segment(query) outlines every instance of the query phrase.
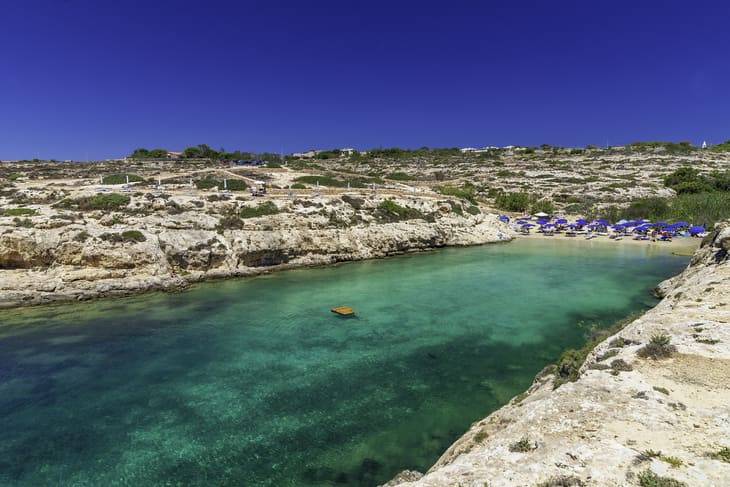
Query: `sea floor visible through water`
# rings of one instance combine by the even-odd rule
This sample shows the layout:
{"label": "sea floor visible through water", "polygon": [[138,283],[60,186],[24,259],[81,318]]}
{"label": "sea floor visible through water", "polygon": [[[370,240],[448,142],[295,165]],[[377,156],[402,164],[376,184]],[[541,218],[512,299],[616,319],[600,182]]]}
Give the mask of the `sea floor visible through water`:
{"label": "sea floor visible through water", "polygon": [[[427,470],[468,427],[529,387],[534,375],[568,348],[582,345],[589,325],[603,326],[656,304],[648,291],[662,280],[678,273],[689,260],[660,248],[535,239],[505,244],[443,250],[323,268],[295,270],[253,278],[202,284],[189,291],[2,312],[0,324],[0,485],[36,486],[41,485],[259,485],[282,486],[333,485],[372,486],[386,481],[402,469]],[[340,304],[356,308],[357,318],[338,318],[329,309]]]}

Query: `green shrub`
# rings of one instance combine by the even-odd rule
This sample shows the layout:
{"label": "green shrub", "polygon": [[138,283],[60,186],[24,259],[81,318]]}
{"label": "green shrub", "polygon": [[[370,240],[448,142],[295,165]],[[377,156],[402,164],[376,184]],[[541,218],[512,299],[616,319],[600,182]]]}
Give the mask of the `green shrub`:
{"label": "green shrub", "polygon": [[145,235],[141,232],[137,230],[128,230],[122,232],[121,235],[124,241],[131,242],[141,242],[146,241]]}
{"label": "green shrub", "polygon": [[579,377],[579,372],[590,350],[584,348],[579,350],[573,349],[566,350],[560,357],[557,364],[555,385],[558,386],[566,382],[575,382]]}
{"label": "green shrub", "polygon": [[102,177],[102,183],[108,185],[112,185],[125,184],[127,181],[127,177],[129,178],[129,182],[140,182],[145,180],[136,174],[123,173],[119,174],[113,174]]}
{"label": "green shrub", "polygon": [[87,231],[83,230],[77,234],[73,237],[73,241],[80,242],[85,242],[89,237],[90,239],[90,235]]}
{"label": "green shrub", "polygon": [[388,179],[400,181],[406,181],[413,180],[416,178],[404,172],[393,172],[385,176]]}
{"label": "green shrub", "polygon": [[101,210],[114,210],[119,209],[128,205],[131,197],[116,193],[109,194],[100,194],[92,196],[75,198],[76,199],[65,199],[54,205],[53,208],[70,209],[75,209],[84,211]]}
{"label": "green shrub", "polygon": [[231,191],[242,191],[247,189],[248,187],[244,180],[237,179],[227,179],[225,183],[226,188]]}
{"label": "green shrub", "polygon": [[279,209],[274,203],[270,201],[266,201],[254,207],[244,207],[240,209],[239,213],[239,217],[244,219],[272,215],[279,213]]}
{"label": "green shrub", "polygon": [[655,221],[673,221],[682,220],[698,224],[703,224],[710,229],[716,222],[726,219],[730,212],[730,192],[720,191],[699,193],[684,193],[672,198],[649,197],[635,200],[626,208],[611,206],[596,212],[583,212],[590,218],[605,218],[611,221],[617,221],[621,219],[631,220],[641,218],[645,218]]}
{"label": "green shrub", "polygon": [[535,487],[582,487],[586,485],[582,480],[577,477],[573,476],[567,476],[562,475],[558,476],[552,477],[546,481],[540,483]]}
{"label": "green shrub", "polygon": [[533,214],[543,212],[551,215],[555,213],[555,207],[553,203],[548,199],[542,199],[534,202],[530,207]]}
{"label": "green shrub", "polygon": [[113,242],[118,243],[125,242],[130,243],[139,242],[143,242],[147,240],[143,233],[137,230],[129,230],[118,233],[104,233],[98,236],[101,240]]}
{"label": "green shrub", "polygon": [[537,444],[533,442],[527,437],[524,437],[519,440],[513,443],[509,447],[509,451],[514,452],[520,452],[524,453],[532,451],[537,448]]}
{"label": "green shrub", "polygon": [[222,189],[223,185],[222,181],[215,179],[211,177],[205,177],[205,178],[197,180],[194,183],[197,189],[210,189],[216,187]]}
{"label": "green shrub", "polygon": [[460,187],[450,185],[446,185],[442,186],[436,188],[436,191],[443,195],[452,196],[469,201],[470,203],[475,204],[476,202],[476,189],[473,185],[469,184],[465,184]]}
{"label": "green shrub", "polygon": [[712,458],[721,461],[728,463],[730,463],[730,448],[726,447],[724,447],[719,450],[708,455]]}
{"label": "green shrub", "polygon": [[299,177],[294,180],[296,182],[312,185],[316,185],[318,183],[323,186],[332,187],[339,187],[343,188],[348,186],[348,182],[351,188],[364,188],[371,184],[380,184],[384,181],[378,178],[366,178],[362,177],[354,178],[342,179],[329,175],[309,175]]}
{"label": "green shrub", "polygon": [[665,334],[656,334],[651,337],[649,342],[636,353],[641,357],[646,358],[659,359],[671,357],[672,354],[676,351],[676,347],[670,343],[671,341],[671,337]]}
{"label": "green shrub", "polygon": [[13,221],[16,227],[30,228],[35,227],[33,223],[30,219],[26,218],[23,219],[16,217],[13,220]]}
{"label": "green shrub", "polygon": [[687,487],[686,483],[667,477],[660,476],[648,469],[638,474],[637,478],[641,487]]}
{"label": "green shrub", "polygon": [[471,214],[472,215],[477,215],[481,213],[481,211],[478,206],[472,205],[466,208],[467,213]]}
{"label": "green shrub", "polygon": [[290,186],[291,189],[306,189],[306,185],[305,185],[301,183],[295,183]]}
{"label": "green shrub", "polygon": [[239,230],[244,228],[244,223],[242,219],[238,216],[234,214],[229,214],[221,217],[216,227],[217,233],[222,234],[226,230]]}
{"label": "green shrub", "polygon": [[8,216],[6,217],[15,216],[33,216],[37,214],[37,210],[29,208],[24,208],[8,208],[4,210],[0,209],[0,216]]}
{"label": "green shrub", "polygon": [[402,206],[391,200],[385,200],[377,206],[375,214],[378,219],[383,222],[396,222],[414,219],[425,219],[424,215],[419,210]]}
{"label": "green shrub", "polygon": [[531,203],[531,198],[529,194],[524,192],[500,192],[495,199],[495,204],[498,208],[506,211],[519,212],[527,211],[530,207]]}

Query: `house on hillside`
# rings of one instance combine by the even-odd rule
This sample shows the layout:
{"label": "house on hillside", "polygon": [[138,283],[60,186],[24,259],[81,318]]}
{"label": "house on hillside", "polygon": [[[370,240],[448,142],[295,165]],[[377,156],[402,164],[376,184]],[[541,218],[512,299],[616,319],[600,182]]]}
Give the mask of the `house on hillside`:
{"label": "house on hillside", "polygon": [[183,152],[171,151],[167,151],[166,156],[167,159],[172,159],[174,160],[179,159],[183,157]]}
{"label": "house on hillside", "polygon": [[296,158],[311,158],[315,157],[318,153],[323,152],[320,150],[308,150],[310,151],[294,153],[291,155]]}

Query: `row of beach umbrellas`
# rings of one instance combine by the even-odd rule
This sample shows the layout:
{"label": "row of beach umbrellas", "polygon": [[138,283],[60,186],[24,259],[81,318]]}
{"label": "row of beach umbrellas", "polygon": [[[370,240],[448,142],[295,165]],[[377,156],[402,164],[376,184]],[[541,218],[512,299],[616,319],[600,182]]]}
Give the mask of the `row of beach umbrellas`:
{"label": "row of beach umbrellas", "polygon": [[[528,230],[536,226],[543,230],[567,229],[572,230],[606,231],[611,230],[617,233],[634,233],[645,234],[654,230],[672,235],[687,233],[692,236],[699,235],[706,232],[705,227],[700,225],[692,225],[688,222],[682,221],[671,223],[665,221],[653,222],[647,219],[627,220],[621,220],[613,224],[606,219],[596,219],[590,221],[580,218],[572,222],[565,218],[560,217],[552,219],[544,214],[536,214],[536,221],[529,217],[516,218],[514,225],[520,228]],[[502,215],[498,218],[505,223],[510,223],[511,219],[507,215]]]}

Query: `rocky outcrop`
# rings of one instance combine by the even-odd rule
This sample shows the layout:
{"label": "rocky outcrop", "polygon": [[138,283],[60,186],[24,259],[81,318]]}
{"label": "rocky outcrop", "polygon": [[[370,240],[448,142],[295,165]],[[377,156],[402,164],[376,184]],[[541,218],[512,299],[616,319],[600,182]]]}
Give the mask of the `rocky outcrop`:
{"label": "rocky outcrop", "polygon": [[383,198],[363,196],[357,198],[357,208],[341,198],[319,198],[297,201],[277,201],[279,213],[244,220],[235,216],[246,204],[232,201],[204,205],[198,200],[151,198],[134,199],[123,211],[68,216],[68,221],[59,219],[59,214],[41,214],[33,217],[29,224],[18,225],[12,218],[0,218],[0,308],[127,294],[155,290],[174,290],[205,279],[252,275],[273,270],[374,258],[447,246],[473,245],[511,240],[510,230],[493,215],[455,213],[442,201],[416,197],[397,201],[411,212],[407,218],[387,224],[373,216]]}
{"label": "rocky outcrop", "polygon": [[[486,418],[474,424],[468,432],[448,449],[427,474],[419,478],[399,477],[387,485],[414,486],[553,486],[564,485],[609,486],[652,485],[727,486],[730,478],[730,277],[730,223],[719,226],[697,251],[687,269],[680,275],[662,284],[658,290],[664,298],[657,306],[596,347],[581,368],[578,380],[555,387],[550,371],[539,375],[529,390]],[[646,345],[661,335],[671,341],[659,348],[669,357],[647,352]],[[681,483],[658,483],[657,476],[675,480]]]}

